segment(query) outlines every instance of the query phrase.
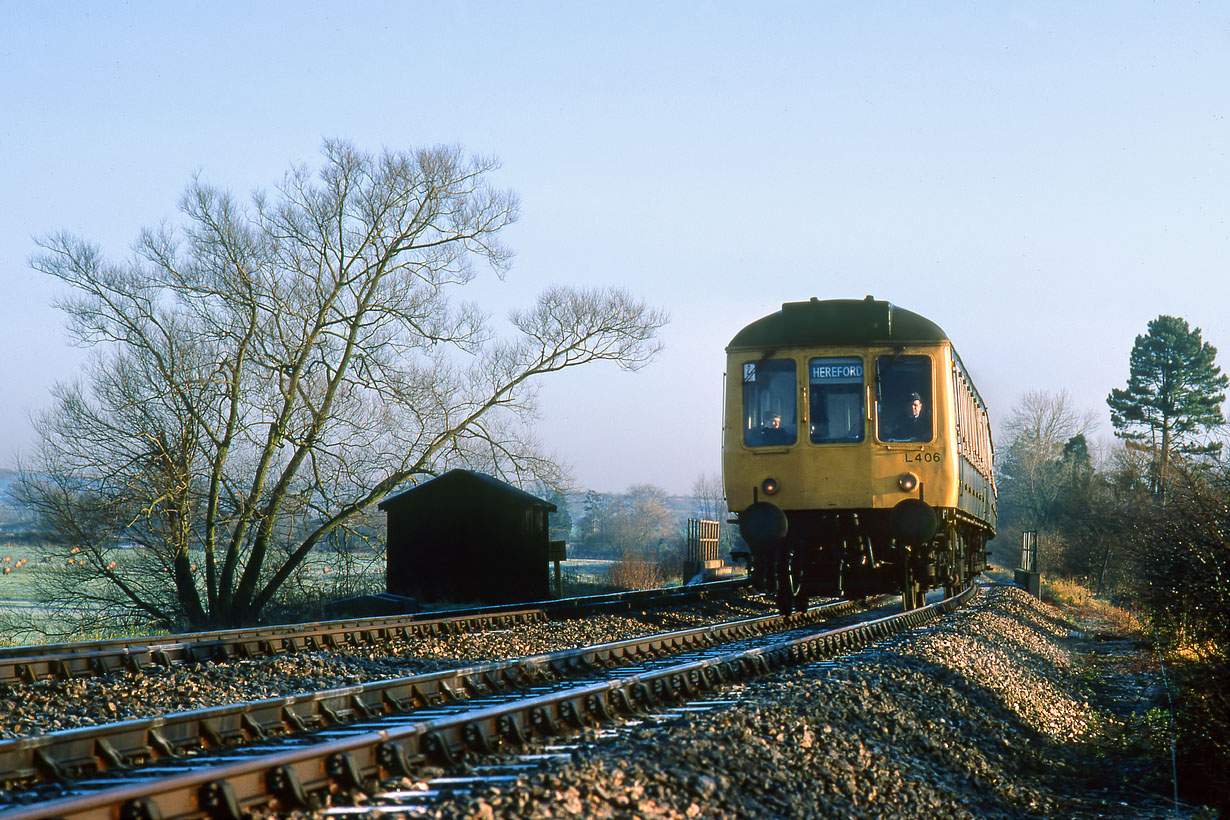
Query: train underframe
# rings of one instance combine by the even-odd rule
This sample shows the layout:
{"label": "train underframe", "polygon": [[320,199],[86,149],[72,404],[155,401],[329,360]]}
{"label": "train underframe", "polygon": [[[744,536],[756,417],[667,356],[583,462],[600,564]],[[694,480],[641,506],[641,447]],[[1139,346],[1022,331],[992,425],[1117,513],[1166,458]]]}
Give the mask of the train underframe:
{"label": "train underframe", "polygon": [[963,588],[986,567],[985,545],[989,534],[985,528],[949,509],[936,509],[934,534],[926,539],[902,538],[892,510],[786,511],[786,534],[779,538],[749,540],[750,575],[757,588],[775,596],[781,614],[805,611],[812,597],[859,597],[884,594],[901,594],[906,610],[923,605],[925,592],[942,585],[950,596]]}

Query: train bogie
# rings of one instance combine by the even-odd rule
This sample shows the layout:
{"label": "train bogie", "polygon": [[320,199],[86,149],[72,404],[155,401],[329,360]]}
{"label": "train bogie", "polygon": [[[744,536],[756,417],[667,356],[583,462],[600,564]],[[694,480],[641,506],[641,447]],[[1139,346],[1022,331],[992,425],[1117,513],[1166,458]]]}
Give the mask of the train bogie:
{"label": "train bogie", "polygon": [[776,590],[783,612],[802,607],[810,595],[859,595],[900,591],[909,607],[931,586],[958,587],[983,568],[983,546],[995,527],[995,494],[991,463],[991,440],[986,410],[949,340],[938,326],[923,317],[869,297],[863,301],[837,300],[793,303],[743,329],[728,346],[723,472],[727,501],[750,548],[753,577],[765,588]]}

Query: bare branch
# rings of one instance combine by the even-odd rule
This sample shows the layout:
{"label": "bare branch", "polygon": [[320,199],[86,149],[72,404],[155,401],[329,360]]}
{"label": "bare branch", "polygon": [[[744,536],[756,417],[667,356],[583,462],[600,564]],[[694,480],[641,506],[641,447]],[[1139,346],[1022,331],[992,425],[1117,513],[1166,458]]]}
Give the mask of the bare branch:
{"label": "bare branch", "polygon": [[[92,604],[124,617],[198,626],[251,622],[295,579],[314,548],[329,542],[395,488],[455,465],[485,469],[523,483],[561,472],[532,435],[537,380],[546,373],[601,360],[634,370],[653,360],[666,316],[619,290],[551,289],[511,318],[520,335],[509,342],[495,337],[481,308],[456,296],[484,267],[504,276],[513,257],[500,235],[519,216],[517,196],[492,184],[497,162],[448,146],[368,154],[342,140],[325,141],[320,168],[292,167],[272,193],[257,191],[246,204],[195,177],[180,200],[181,221],[141,232],[127,261],[109,264],[94,246],[62,233],[44,238],[30,264],[70,287],[60,303],[75,339],[93,349],[82,384],[58,387],[53,408],[38,420],[42,459],[32,470],[59,480],[30,488],[30,498],[60,542],[96,554]],[[140,561],[101,561],[123,544],[141,544]],[[96,523],[83,531],[72,516]]]}

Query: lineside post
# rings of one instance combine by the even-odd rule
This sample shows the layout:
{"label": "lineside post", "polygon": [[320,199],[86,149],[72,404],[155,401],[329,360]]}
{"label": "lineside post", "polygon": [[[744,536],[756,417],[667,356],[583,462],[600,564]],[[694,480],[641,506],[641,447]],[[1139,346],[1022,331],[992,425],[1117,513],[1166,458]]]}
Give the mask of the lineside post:
{"label": "lineside post", "polygon": [[557,598],[563,598],[562,583],[562,577],[561,562],[566,560],[566,542],[563,540],[553,540],[548,542],[548,560],[554,563],[555,594]]}
{"label": "lineside post", "polygon": [[1040,574],[1037,568],[1037,530],[1027,530],[1022,533],[1021,567],[1014,571],[1014,582],[1023,588],[1030,594],[1040,599]]}

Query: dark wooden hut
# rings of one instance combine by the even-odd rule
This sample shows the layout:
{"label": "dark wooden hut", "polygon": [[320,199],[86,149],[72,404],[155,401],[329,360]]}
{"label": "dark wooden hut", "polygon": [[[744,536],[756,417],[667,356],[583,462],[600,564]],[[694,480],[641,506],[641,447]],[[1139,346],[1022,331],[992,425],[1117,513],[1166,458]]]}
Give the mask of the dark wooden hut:
{"label": "dark wooden hut", "polygon": [[505,603],[545,600],[549,595],[548,550],[548,514],[557,508],[552,504],[483,473],[455,469],[387,499],[377,506],[387,514],[387,552],[386,587],[390,594],[430,601]]}

